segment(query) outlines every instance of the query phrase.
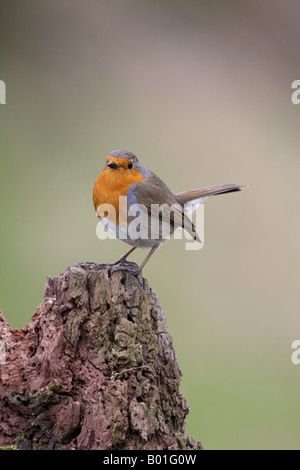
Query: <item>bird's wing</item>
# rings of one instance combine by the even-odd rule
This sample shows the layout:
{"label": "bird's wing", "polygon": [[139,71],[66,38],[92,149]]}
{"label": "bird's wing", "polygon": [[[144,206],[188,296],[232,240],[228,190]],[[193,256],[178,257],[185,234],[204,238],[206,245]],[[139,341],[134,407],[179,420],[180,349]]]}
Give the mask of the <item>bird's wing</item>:
{"label": "bird's wing", "polygon": [[157,176],[153,174],[153,176],[144,181],[134,184],[132,188],[133,202],[138,202],[138,204],[142,204],[147,208],[148,214],[159,218],[164,221],[170,221],[174,228],[183,227],[191,235],[194,240],[200,241],[194,224],[185,213],[183,208],[174,195],[162,181]]}

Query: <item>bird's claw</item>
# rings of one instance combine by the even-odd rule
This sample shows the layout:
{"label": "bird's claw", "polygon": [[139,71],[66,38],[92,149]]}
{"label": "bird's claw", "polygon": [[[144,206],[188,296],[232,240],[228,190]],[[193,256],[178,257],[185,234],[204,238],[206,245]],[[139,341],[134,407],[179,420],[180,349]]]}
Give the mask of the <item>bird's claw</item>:
{"label": "bird's claw", "polygon": [[119,271],[127,271],[129,275],[132,275],[137,278],[137,279],[141,286],[143,285],[143,282],[138,277],[142,270],[140,268],[136,269],[130,269],[130,266],[134,265],[135,267],[136,265],[136,263],[132,262],[127,262],[125,263],[127,264],[123,263],[118,266],[115,266],[112,271],[112,273]]}

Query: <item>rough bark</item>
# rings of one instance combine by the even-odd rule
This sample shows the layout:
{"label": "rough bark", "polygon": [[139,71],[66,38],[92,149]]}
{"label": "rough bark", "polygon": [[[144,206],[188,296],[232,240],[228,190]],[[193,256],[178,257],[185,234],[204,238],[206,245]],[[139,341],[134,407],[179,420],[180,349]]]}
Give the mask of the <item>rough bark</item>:
{"label": "rough bark", "polygon": [[201,444],[185,434],[185,419],[188,412],[188,403],[179,390],[181,375],[164,315],[157,296],[149,287],[147,281],[140,276],[136,278],[127,271],[104,265],[87,263],[74,265],[57,277],[49,278],[45,287],[45,302],[37,307],[30,324],[21,329],[11,330],[0,310],[0,339],[6,346],[5,364],[0,364],[0,447],[16,445],[19,449],[100,449],[106,450],[121,449],[201,449]]}

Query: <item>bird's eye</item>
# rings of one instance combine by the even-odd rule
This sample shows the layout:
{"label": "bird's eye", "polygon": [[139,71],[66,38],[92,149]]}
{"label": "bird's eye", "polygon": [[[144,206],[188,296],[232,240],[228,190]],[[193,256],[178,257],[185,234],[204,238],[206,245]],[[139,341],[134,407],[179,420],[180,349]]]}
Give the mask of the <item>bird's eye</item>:
{"label": "bird's eye", "polygon": [[129,168],[127,169],[132,169],[133,165],[132,161],[131,163],[130,161],[127,166]]}

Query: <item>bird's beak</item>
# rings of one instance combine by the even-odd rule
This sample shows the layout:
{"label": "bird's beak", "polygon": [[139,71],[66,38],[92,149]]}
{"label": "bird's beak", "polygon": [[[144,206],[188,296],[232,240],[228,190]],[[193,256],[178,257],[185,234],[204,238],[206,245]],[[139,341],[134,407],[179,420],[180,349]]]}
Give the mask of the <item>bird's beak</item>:
{"label": "bird's beak", "polygon": [[111,162],[107,163],[107,166],[110,168],[114,169],[118,169],[120,167],[114,162]]}

